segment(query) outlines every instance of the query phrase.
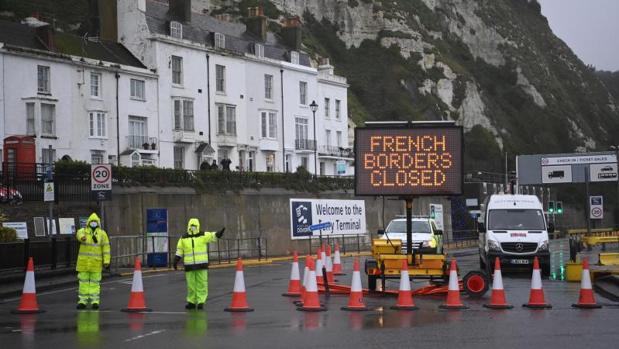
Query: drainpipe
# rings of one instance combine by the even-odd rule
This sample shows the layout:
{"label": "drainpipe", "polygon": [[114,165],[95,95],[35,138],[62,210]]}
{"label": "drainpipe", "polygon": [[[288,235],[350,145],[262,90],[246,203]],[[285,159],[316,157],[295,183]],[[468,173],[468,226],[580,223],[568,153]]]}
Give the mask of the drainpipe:
{"label": "drainpipe", "polygon": [[207,66],[207,101],[208,129],[208,138],[209,146],[213,147],[211,140],[211,130],[212,126],[211,121],[211,107],[210,109],[211,103],[210,81],[210,57],[208,53],[206,54]]}
{"label": "drainpipe", "polygon": [[120,166],[120,127],[119,100],[119,81],[120,75],[117,70],[115,74],[116,82],[116,130],[117,152],[117,166]]}
{"label": "drainpipe", "polygon": [[282,161],[283,165],[282,172],[286,172],[286,164],[285,141],[285,117],[284,94],[284,83],[283,78],[284,70],[280,68],[280,90],[281,96],[282,124],[281,126],[282,130]]}

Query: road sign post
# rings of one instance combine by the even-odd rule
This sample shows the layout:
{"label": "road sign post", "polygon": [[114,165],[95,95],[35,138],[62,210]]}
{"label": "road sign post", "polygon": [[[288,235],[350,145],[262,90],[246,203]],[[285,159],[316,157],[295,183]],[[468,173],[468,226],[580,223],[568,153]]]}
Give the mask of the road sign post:
{"label": "road sign post", "polygon": [[96,201],[98,202],[102,221],[104,220],[103,201],[111,200],[112,180],[112,169],[110,164],[92,164],[91,167],[91,191]]}

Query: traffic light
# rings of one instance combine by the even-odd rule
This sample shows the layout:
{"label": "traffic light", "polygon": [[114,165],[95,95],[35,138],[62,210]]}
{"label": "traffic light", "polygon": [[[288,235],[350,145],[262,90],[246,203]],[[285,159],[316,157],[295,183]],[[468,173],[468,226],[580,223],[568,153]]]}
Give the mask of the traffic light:
{"label": "traffic light", "polygon": [[559,214],[563,214],[563,211],[562,202],[558,201],[556,203],[556,213]]}
{"label": "traffic light", "polygon": [[548,204],[548,213],[550,214],[554,214],[555,210],[555,202],[553,201],[549,201]]}

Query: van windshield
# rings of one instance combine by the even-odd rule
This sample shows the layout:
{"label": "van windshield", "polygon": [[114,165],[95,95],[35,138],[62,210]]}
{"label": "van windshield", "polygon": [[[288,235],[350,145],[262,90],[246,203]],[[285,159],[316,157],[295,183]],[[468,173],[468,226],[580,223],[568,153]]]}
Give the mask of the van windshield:
{"label": "van windshield", "polygon": [[545,230],[544,216],[541,210],[529,209],[497,209],[489,211],[488,230]]}
{"label": "van windshield", "polygon": [[[406,233],[406,221],[392,221],[388,226],[385,233]],[[431,233],[430,226],[428,222],[422,221],[412,221],[412,233],[422,233],[429,234]]]}

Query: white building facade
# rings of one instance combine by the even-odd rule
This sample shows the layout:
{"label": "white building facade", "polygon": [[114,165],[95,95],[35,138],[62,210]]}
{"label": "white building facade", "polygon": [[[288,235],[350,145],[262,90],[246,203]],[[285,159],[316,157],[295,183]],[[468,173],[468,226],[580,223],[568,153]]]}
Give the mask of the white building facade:
{"label": "white building facade", "polygon": [[[0,34],[0,130],[3,139],[9,136],[31,136],[35,139],[36,163],[50,163],[64,158],[92,163],[115,163],[120,153],[122,163],[128,166],[147,165],[159,166],[159,148],[157,132],[159,125],[157,103],[157,75],[145,68],[118,44],[110,43],[89,42],[80,48],[86,52],[94,52],[106,45],[105,49],[118,59],[111,61],[67,54],[62,47],[54,47],[55,34],[39,27],[36,31],[46,33],[44,40],[39,40],[33,28],[16,23],[0,22],[0,30],[7,35]],[[83,39],[63,34],[63,42]],[[11,33],[19,33],[14,37],[7,37]],[[14,161],[9,158],[2,161]]]}
{"label": "white building facade", "polygon": [[[325,175],[351,175],[352,154],[346,140],[348,132],[347,87],[346,79],[333,74],[333,67],[327,65],[317,68],[312,67],[308,56],[300,51],[300,21],[296,20],[288,21],[283,30],[296,40],[285,40],[267,32],[267,19],[255,8],[248,18],[248,25],[223,21],[207,15],[191,13],[191,0],[176,0],[169,3],[150,0],[118,0],[116,8],[111,7],[100,13],[108,13],[112,18],[102,17],[102,37],[117,41],[126,47],[151,70],[157,72],[159,79],[158,91],[160,166],[196,170],[205,162],[221,164],[223,159],[230,159],[230,170],[294,172],[298,166],[304,166],[308,171]],[[313,100],[318,104],[315,117],[310,107]]]}

